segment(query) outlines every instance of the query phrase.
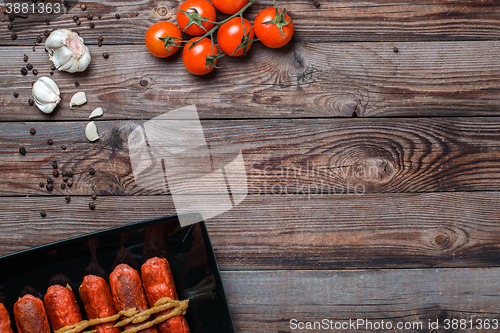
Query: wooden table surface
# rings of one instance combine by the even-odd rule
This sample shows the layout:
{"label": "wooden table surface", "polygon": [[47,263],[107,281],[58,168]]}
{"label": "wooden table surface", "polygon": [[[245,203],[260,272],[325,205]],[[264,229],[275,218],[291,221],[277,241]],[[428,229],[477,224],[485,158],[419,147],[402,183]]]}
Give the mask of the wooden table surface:
{"label": "wooden table surface", "polygon": [[[88,2],[85,13],[78,6],[50,23],[27,27],[22,18],[15,18],[11,32],[4,17],[0,30],[0,229],[0,255],[99,230],[175,213],[169,190],[145,190],[134,182],[126,140],[132,128],[165,112],[193,104],[197,106],[208,141],[222,139],[239,147],[244,155],[250,194],[239,206],[206,222],[219,264],[237,332],[297,332],[290,320],[305,321],[364,319],[397,323],[423,323],[423,329],[393,330],[397,332],[432,332],[427,323],[440,319],[439,332],[470,332],[464,329],[445,330],[446,319],[482,320],[500,318],[500,23],[499,0],[355,0],[321,1],[317,8],[313,1],[279,0],[295,20],[295,34],[289,46],[271,50],[256,42],[246,58],[221,58],[220,69],[205,77],[194,77],[183,68],[180,53],[166,60],[153,58],[142,43],[148,26],[164,18],[175,23],[175,10],[182,1],[128,1],[104,0]],[[60,87],[63,101],[51,116],[28,104],[32,81],[49,74],[51,65],[43,45],[45,29],[70,28],[79,32],[91,50],[92,63],[84,73],[72,74],[56,71],[52,77]],[[73,171],[73,187],[60,189],[61,177],[55,178],[55,191],[49,192],[38,185],[52,174],[52,160],[56,158],[60,171]],[[90,144],[83,133],[91,111],[101,105],[105,116],[97,120],[101,140]],[[68,99],[78,91],[87,92],[88,104],[71,110]],[[261,9],[273,4],[268,0],[258,0],[245,14],[251,21]],[[20,74],[25,53],[39,76]],[[95,211],[87,208],[93,192],[97,194]],[[93,13],[95,28],[91,29],[84,14]],[[77,26],[71,17],[79,15],[83,24]],[[43,36],[43,41],[32,50],[37,36]],[[167,16],[157,14],[159,7],[167,8]],[[19,146],[27,147],[27,155],[19,155]],[[97,45],[99,34],[105,39],[101,48]],[[360,332],[350,327],[343,332]]]}

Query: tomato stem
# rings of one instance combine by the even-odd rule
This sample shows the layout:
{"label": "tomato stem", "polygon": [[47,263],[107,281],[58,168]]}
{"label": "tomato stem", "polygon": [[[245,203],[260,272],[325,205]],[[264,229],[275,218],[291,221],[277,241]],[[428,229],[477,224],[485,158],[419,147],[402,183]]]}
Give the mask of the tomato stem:
{"label": "tomato stem", "polygon": [[189,48],[193,47],[194,45],[210,35],[211,35],[223,24],[238,16],[242,16],[242,14],[257,0],[249,0],[249,1],[241,10],[222,21],[215,24],[215,26],[209,31],[205,33],[205,34],[195,41],[186,41],[186,43],[194,43]]}

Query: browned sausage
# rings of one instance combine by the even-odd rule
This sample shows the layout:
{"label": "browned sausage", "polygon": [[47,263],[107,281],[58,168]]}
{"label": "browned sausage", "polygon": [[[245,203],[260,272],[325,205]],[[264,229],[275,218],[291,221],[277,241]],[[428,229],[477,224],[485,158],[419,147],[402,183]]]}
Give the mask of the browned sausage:
{"label": "browned sausage", "polygon": [[[138,271],[126,264],[121,264],[116,267],[110,275],[110,284],[114,302],[117,311],[127,310],[131,308],[137,308],[140,312],[148,309],[147,302],[144,293],[140,276]],[[155,326],[141,331],[143,333],[159,333]],[[134,324],[125,325],[125,330],[135,326]]]}
{"label": "browned sausage", "polygon": [[51,285],[48,289],[44,297],[44,302],[47,314],[54,331],[62,328],[66,326],[78,323],[82,320],[81,312],[73,292],[70,287],[64,287],[60,285]]}
{"label": "browned sausage", "polygon": [[[103,278],[93,275],[85,276],[81,285],[79,288],[79,293],[86,313],[89,319],[103,318],[111,316],[117,313],[115,309],[113,300],[109,285],[107,283]],[[101,324],[97,325],[96,326],[97,333],[121,333],[120,329],[114,327],[115,322]]]}
{"label": "browned sausage", "polygon": [[3,303],[0,303],[0,333],[13,333],[12,327],[11,326],[11,322],[9,314],[6,308]]}
{"label": "browned sausage", "polygon": [[[178,296],[176,291],[173,276],[168,261],[162,258],[155,257],[146,261],[141,268],[142,279],[145,292],[149,303],[151,307],[154,306],[155,302],[164,297],[168,297],[177,301]],[[184,316],[176,316],[170,318],[166,321],[158,325],[158,327],[161,333],[189,333],[190,331]],[[167,313],[171,310],[166,311],[159,314],[160,315]]]}
{"label": "browned sausage", "polygon": [[17,301],[14,306],[14,316],[17,328],[19,333],[50,333],[50,328],[43,302],[39,299],[29,294],[27,294]]}

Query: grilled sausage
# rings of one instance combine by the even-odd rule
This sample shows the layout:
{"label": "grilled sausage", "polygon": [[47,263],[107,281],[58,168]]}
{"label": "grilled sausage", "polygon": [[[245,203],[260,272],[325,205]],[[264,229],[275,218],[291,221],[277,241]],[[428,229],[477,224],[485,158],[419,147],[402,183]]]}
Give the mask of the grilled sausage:
{"label": "grilled sausage", "polygon": [[60,285],[53,285],[48,288],[46,295],[44,297],[44,302],[49,320],[54,331],[58,330],[66,326],[76,324],[82,320],[81,312],[73,292],[70,287],[64,287]]}
{"label": "grilled sausage", "polygon": [[[89,319],[103,318],[111,316],[116,314],[116,312],[110,288],[106,281],[102,278],[94,275],[85,276],[81,285],[79,288],[79,292],[86,314]],[[115,322],[100,324],[96,326],[97,333],[119,333],[122,331],[118,328],[114,327]]]}
{"label": "grilled sausage", "polygon": [[[138,271],[126,264],[121,264],[116,267],[110,275],[110,284],[114,302],[117,311],[127,310],[131,308],[137,308],[140,312],[148,309],[147,302],[144,293],[140,276]],[[155,326],[141,331],[143,333],[159,333]],[[135,326],[134,324],[125,325],[125,330]]]}
{"label": "grilled sausage", "polygon": [[[168,261],[163,258],[154,257],[146,261],[142,266],[141,271],[143,284],[146,295],[150,306],[153,307],[155,302],[164,297],[168,297],[174,300],[178,300],[178,296],[176,291],[173,276]],[[184,316],[176,316],[170,318],[166,321],[158,325],[158,328],[161,333],[189,333],[190,331]],[[159,314],[160,315],[167,313],[172,310],[168,310]]]}
{"label": "grilled sausage", "polygon": [[0,333],[13,333],[12,327],[11,326],[11,322],[9,314],[6,308],[3,303],[0,303]]}
{"label": "grilled sausage", "polygon": [[27,294],[17,301],[14,306],[14,316],[17,328],[19,333],[50,333],[50,328],[43,302],[30,294]]}

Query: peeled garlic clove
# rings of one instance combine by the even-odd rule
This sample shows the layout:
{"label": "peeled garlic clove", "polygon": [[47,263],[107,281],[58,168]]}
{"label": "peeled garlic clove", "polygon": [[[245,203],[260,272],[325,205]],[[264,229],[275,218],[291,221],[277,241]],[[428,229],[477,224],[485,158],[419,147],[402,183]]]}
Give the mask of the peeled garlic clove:
{"label": "peeled garlic clove", "polygon": [[47,113],[51,113],[61,100],[60,97],[60,93],[59,89],[57,85],[51,78],[47,77],[40,77],[33,85],[32,89],[32,93],[35,102],[37,106],[42,112]]}
{"label": "peeled garlic clove", "polygon": [[88,101],[87,100],[85,92],[79,92],[75,94],[74,94],[70,102],[70,107],[72,110],[74,105],[79,106],[84,104]]}
{"label": "peeled garlic clove", "polygon": [[87,139],[91,142],[95,141],[99,139],[99,136],[97,132],[97,128],[94,121],[90,122],[89,122],[86,127],[85,132]]}
{"label": "peeled garlic clove", "polygon": [[45,47],[49,54],[50,59],[59,70],[67,71],[71,73],[84,71],[90,63],[91,59],[90,53],[88,47],[84,44],[84,40],[74,32],[68,29],[59,29],[52,32],[45,42]]}
{"label": "peeled garlic clove", "polygon": [[97,108],[93,111],[89,117],[89,119],[101,116],[103,115],[103,111],[102,107],[99,107]]}

